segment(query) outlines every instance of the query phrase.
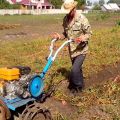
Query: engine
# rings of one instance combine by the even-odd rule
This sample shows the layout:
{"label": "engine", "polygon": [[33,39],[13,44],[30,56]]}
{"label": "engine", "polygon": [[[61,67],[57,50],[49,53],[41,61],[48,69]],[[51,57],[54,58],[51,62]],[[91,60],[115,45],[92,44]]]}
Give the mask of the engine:
{"label": "engine", "polygon": [[29,83],[30,85],[31,80],[35,74],[34,75],[32,74],[33,75],[30,74],[31,70],[29,67],[25,67],[17,66],[16,67],[8,68],[0,68],[0,95],[7,99],[11,99],[9,100],[16,98],[16,97],[27,98],[31,96],[29,88]]}

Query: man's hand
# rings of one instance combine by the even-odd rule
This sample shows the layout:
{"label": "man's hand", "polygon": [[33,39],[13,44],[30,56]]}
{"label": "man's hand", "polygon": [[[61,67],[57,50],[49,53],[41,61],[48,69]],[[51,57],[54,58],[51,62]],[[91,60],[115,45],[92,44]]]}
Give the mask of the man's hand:
{"label": "man's hand", "polygon": [[52,38],[53,39],[58,39],[56,40],[63,39],[61,40],[65,39],[65,36],[62,34],[61,36],[59,33],[55,32],[50,35]]}
{"label": "man's hand", "polygon": [[86,40],[86,35],[82,35],[79,37],[75,38],[75,40],[74,41],[79,44],[80,43]]}
{"label": "man's hand", "polygon": [[81,44],[81,39],[82,38],[78,37],[74,39],[75,43],[79,44],[80,42]]}
{"label": "man's hand", "polygon": [[59,33],[55,32],[50,35],[52,38],[53,39],[60,39],[61,37]]}

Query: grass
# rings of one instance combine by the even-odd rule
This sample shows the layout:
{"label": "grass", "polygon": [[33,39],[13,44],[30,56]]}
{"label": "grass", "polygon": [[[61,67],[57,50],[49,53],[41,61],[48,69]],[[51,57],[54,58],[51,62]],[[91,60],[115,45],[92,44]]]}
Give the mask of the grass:
{"label": "grass", "polygon": [[1,16],[0,17],[0,23],[12,23],[10,24],[14,23],[12,24],[19,23],[23,25],[31,25],[29,24],[34,25],[40,25],[46,23],[50,22],[48,23],[51,24],[52,22],[52,25],[55,21],[55,23],[59,21],[57,20],[62,20],[62,19],[64,15],[37,15],[39,16],[35,15],[36,16],[30,15],[21,15],[23,16],[19,15],[15,15],[13,16],[3,16],[5,17]]}
{"label": "grass", "polygon": [[[91,14],[87,15],[88,18],[93,28],[93,34],[89,42],[90,50],[88,55],[84,64],[84,69],[85,77],[87,78],[92,75],[99,72],[103,66],[108,66],[120,61],[120,28],[119,24],[120,16],[118,13],[105,14],[104,12],[99,14]],[[94,111],[94,107],[98,109],[100,112],[105,113],[109,118],[109,120],[120,120],[119,106],[120,108],[120,87],[119,83],[117,83],[112,80],[97,86],[89,88],[82,92],[82,96],[78,97],[72,98],[66,95],[63,90],[59,89],[59,86],[55,94],[55,97],[60,100],[63,99],[73,105],[78,107],[78,114],[84,115],[87,112]],[[46,62],[45,57],[47,57],[49,53],[50,37],[45,37],[41,36],[37,38],[32,38],[29,40],[19,38],[19,40],[4,40],[0,39],[0,67],[8,66],[23,65],[32,67],[32,72],[38,71],[41,72]],[[33,16],[29,15],[23,16],[19,16],[0,16],[0,24],[7,24],[11,25],[15,24],[19,24],[21,28],[29,26],[31,30],[29,34],[36,32],[35,29],[36,27],[38,31],[47,33],[46,30],[48,29],[52,31],[56,31],[59,26],[60,26],[62,21],[63,15],[47,15]],[[67,79],[68,74],[70,70],[71,66],[70,60],[68,54],[67,47],[65,47],[60,53],[57,58],[53,65],[46,76],[46,82],[48,85],[50,80],[57,84],[59,81]],[[11,30],[11,32],[17,30],[17,28],[13,29],[5,30],[7,29],[1,30],[1,34],[4,34],[4,32],[8,32]],[[58,119],[63,120],[67,120],[67,118],[58,113]],[[101,120],[101,115],[97,115],[91,120]],[[63,41],[56,42],[56,48],[61,45]],[[116,25],[116,20],[117,22],[118,25]],[[85,117],[90,117],[89,115]]]}
{"label": "grass", "polygon": [[[50,39],[43,39],[45,40],[38,39],[34,39],[36,40],[28,41],[24,40],[18,41],[1,41],[0,48],[0,57],[1,55],[0,64],[1,68],[2,66],[19,65],[19,64],[24,65],[28,65],[32,67],[35,71],[35,69],[37,65],[40,66],[40,71],[45,64],[45,58],[49,52]],[[114,27],[116,28],[100,30],[93,31],[94,35],[92,37],[90,41],[90,53],[89,53],[86,61],[84,66],[85,68],[86,73],[90,75],[90,71],[93,72],[99,70],[102,65],[107,65],[112,64],[120,60],[120,55],[119,57],[120,51],[120,41],[119,43],[120,36],[119,31],[120,33],[120,28],[118,27]],[[59,56],[55,62],[52,69],[55,69],[55,71],[60,67],[69,68],[71,66],[69,58],[67,55],[67,48],[65,48],[59,55]],[[90,70],[90,68],[92,65],[93,70]],[[58,45],[57,46],[61,44],[61,42],[56,44]],[[46,53],[45,55],[44,57],[44,53]],[[64,58],[64,59],[61,58],[65,57]]]}
{"label": "grass", "polygon": [[81,95],[76,97],[64,96],[64,99],[63,97],[60,99],[63,99],[67,101],[67,103],[71,103],[74,106],[78,107],[78,111],[77,111],[79,118],[81,118],[80,120],[84,119],[83,118],[79,116],[85,116],[86,119],[99,120],[119,120],[120,118],[120,113],[119,109],[120,105],[120,83],[118,83],[112,79],[112,80],[107,81],[102,84],[92,87],[89,88],[83,91]]}
{"label": "grass", "polygon": [[[91,70],[91,72],[95,72],[97,70],[101,68],[101,66],[108,65],[112,64],[120,60],[119,56],[120,52],[119,54],[120,48],[120,42],[119,44],[120,34],[119,36],[120,28],[118,27],[116,27],[111,29],[97,30],[93,32],[94,34],[92,38],[91,37],[90,46],[90,53],[88,57],[88,60],[86,62],[86,70],[87,68],[87,67],[92,66],[92,67],[94,70],[95,71]],[[90,71],[88,68],[88,73]],[[112,30],[116,29],[115,30],[115,31]]]}
{"label": "grass", "polygon": [[117,20],[117,25],[120,26],[120,20]]}

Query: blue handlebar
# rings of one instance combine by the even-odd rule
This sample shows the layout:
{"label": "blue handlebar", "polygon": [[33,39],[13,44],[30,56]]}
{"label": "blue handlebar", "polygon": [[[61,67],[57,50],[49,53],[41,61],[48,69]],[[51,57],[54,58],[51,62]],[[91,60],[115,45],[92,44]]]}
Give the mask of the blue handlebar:
{"label": "blue handlebar", "polygon": [[63,43],[56,51],[54,55],[52,55],[53,53],[53,44],[56,40],[57,39],[53,39],[51,43],[50,50],[50,52],[47,63],[44,68],[41,74],[40,75],[41,78],[43,79],[45,75],[51,66],[52,64],[59,52],[64,46],[73,41],[74,40],[68,40]]}

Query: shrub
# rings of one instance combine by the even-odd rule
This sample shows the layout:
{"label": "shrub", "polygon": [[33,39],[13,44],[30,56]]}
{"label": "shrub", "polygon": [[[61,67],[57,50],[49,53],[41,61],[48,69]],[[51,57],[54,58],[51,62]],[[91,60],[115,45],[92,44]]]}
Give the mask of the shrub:
{"label": "shrub", "polygon": [[99,15],[96,15],[95,20],[98,21],[102,21],[107,19],[111,16],[110,15],[109,13],[99,13]]}
{"label": "shrub", "polygon": [[18,4],[10,4],[7,2],[3,0],[0,4],[0,9],[19,9],[20,7],[20,5]]}
{"label": "shrub", "polygon": [[116,24],[118,25],[116,26],[120,26],[120,20],[118,20]]}
{"label": "shrub", "polygon": [[101,19],[103,20],[109,18],[110,17],[108,13],[107,14],[105,13],[101,15]]}
{"label": "shrub", "polygon": [[93,10],[101,10],[101,8],[99,4],[95,4],[93,8]]}

